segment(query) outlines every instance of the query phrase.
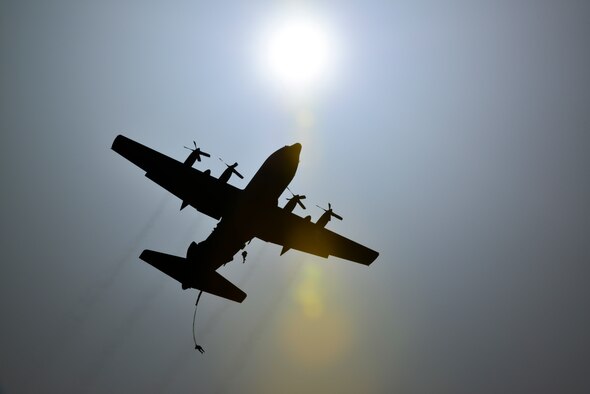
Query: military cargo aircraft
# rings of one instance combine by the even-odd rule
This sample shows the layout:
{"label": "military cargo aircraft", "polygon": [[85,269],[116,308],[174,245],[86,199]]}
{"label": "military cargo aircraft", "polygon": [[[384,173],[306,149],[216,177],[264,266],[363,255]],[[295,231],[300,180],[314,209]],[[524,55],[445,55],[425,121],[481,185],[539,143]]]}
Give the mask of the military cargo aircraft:
{"label": "military cargo aircraft", "polygon": [[195,160],[192,156],[183,163],[119,134],[112,143],[112,149],[145,171],[145,176],[182,200],[181,209],[188,205],[219,221],[210,236],[200,243],[191,242],[185,258],[145,249],[138,257],[181,283],[183,289],[193,288],[241,303],[247,297],[244,292],[218,273],[217,269],[233,259],[234,255],[255,237],[282,246],[282,254],[291,248],[325,258],[334,256],[369,266],[378,256],[378,252],[324,228],[331,217],[342,218],[329,208],[315,224],[308,215],[304,218],[293,213],[294,203],[282,208],[278,206],[278,200],[293,178],[298,167],[301,144],[297,143],[279,149],[270,155],[244,189],[240,189],[228,183],[232,173],[240,176],[236,169],[237,163],[230,165],[218,179],[212,176],[210,171],[201,171],[192,167]]}

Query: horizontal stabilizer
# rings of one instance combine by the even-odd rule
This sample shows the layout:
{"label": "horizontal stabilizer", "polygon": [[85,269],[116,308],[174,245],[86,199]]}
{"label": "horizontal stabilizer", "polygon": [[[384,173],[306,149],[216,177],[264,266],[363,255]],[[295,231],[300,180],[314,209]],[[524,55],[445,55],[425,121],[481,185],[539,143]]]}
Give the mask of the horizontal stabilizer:
{"label": "horizontal stabilizer", "polygon": [[246,294],[240,289],[218,273],[212,270],[200,270],[195,268],[194,263],[189,262],[184,258],[150,250],[144,250],[140,256],[141,259],[178,281],[185,286],[190,287],[240,303],[246,298]]}

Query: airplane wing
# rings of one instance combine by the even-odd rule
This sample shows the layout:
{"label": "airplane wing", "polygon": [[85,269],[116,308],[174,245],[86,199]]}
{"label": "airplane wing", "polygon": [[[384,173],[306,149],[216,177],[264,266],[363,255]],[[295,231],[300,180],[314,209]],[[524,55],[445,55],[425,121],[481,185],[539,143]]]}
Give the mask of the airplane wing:
{"label": "airplane wing", "polygon": [[227,183],[221,181],[207,174],[173,159],[124,136],[118,135],[113,142],[112,149],[145,171],[147,177],[162,187],[199,211],[215,219],[219,219],[223,216],[227,209],[232,207],[240,194],[241,190]]}
{"label": "airplane wing", "polygon": [[366,265],[369,265],[378,257],[379,253],[371,249],[320,226],[277,206],[270,210],[257,227],[255,236],[263,240],[326,258],[331,255]]}

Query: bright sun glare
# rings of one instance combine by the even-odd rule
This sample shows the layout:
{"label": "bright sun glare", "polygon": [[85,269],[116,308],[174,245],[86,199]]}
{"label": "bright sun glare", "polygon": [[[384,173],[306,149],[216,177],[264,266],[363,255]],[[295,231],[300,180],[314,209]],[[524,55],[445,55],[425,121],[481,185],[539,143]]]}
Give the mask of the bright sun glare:
{"label": "bright sun glare", "polygon": [[262,55],[265,70],[274,82],[291,94],[299,95],[308,93],[324,82],[332,70],[336,50],[334,41],[325,22],[316,16],[301,12],[292,12],[277,18],[267,31],[263,40]]}

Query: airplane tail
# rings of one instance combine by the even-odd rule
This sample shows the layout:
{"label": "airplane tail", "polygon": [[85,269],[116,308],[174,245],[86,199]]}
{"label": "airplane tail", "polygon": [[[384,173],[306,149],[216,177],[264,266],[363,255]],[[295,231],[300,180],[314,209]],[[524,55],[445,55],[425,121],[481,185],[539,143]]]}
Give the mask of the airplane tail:
{"label": "airplane tail", "polygon": [[144,261],[180,282],[185,287],[190,287],[240,303],[248,296],[240,289],[214,270],[197,269],[184,258],[150,250],[144,250],[139,257]]}

